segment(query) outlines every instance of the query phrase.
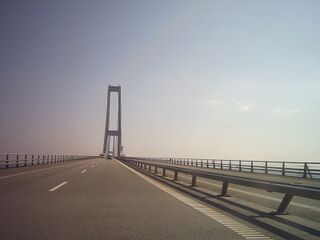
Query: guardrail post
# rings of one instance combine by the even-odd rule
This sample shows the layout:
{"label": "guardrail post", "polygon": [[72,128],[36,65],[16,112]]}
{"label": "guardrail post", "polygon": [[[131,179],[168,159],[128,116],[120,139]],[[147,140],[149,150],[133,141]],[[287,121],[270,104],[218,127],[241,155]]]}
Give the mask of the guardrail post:
{"label": "guardrail post", "polygon": [[304,163],[304,167],[303,178],[307,178],[307,171],[308,167],[307,169],[307,163]]}
{"label": "guardrail post", "polygon": [[276,212],[272,212],[272,214],[276,215],[277,214],[289,214],[285,211],[286,209],[293,197],[293,195],[289,194],[285,194],[285,195],[280,204]]}
{"label": "guardrail post", "polygon": [[213,161],[213,167],[215,170],[216,167],[216,163],[214,159]]}
{"label": "guardrail post", "polygon": [[229,161],[229,170],[233,169],[232,168],[232,164],[231,166],[232,163],[230,159]]}
{"label": "guardrail post", "polygon": [[16,157],[16,167],[19,167],[19,154],[17,154]]}
{"label": "guardrail post", "polygon": [[223,161],[221,159],[220,165],[221,163],[220,168],[223,169]]}
{"label": "guardrail post", "polygon": [[151,171],[151,165],[149,163],[148,167],[148,171]]}
{"label": "guardrail post", "polygon": [[200,162],[201,160],[201,167],[203,167],[203,160],[201,158]]}
{"label": "guardrail post", "polygon": [[166,170],[167,169],[163,168],[162,175],[164,178],[166,175]]}
{"label": "guardrail post", "polygon": [[27,154],[25,154],[24,162],[24,166],[27,166]]}
{"label": "guardrail post", "polygon": [[174,181],[178,180],[178,171],[174,171]]}
{"label": "guardrail post", "polygon": [[209,160],[207,158],[206,163],[206,167],[209,168]]}
{"label": "guardrail post", "polygon": [[34,155],[32,155],[31,158],[32,162],[31,163],[32,167],[34,164]]}
{"label": "guardrail post", "polygon": [[9,168],[9,154],[6,154],[6,168]]}
{"label": "guardrail post", "polygon": [[253,172],[253,161],[251,161],[251,172]]}
{"label": "guardrail post", "polygon": [[282,165],[282,176],[285,176],[285,162],[283,162]]}
{"label": "guardrail post", "polygon": [[155,168],[154,173],[157,174],[157,166],[155,166]]}
{"label": "guardrail post", "polygon": [[192,187],[196,186],[196,177],[197,179],[196,175],[193,175],[192,178],[192,183],[191,185]]}
{"label": "guardrail post", "polygon": [[222,197],[229,197],[228,193],[227,195],[228,185],[230,183],[226,182],[223,182],[221,192],[222,193],[217,196]]}
{"label": "guardrail post", "polygon": [[266,160],[265,165],[265,174],[268,174],[268,162]]}
{"label": "guardrail post", "polygon": [[40,163],[40,155],[38,155],[37,160],[37,165],[41,164]]}
{"label": "guardrail post", "polygon": [[243,161],[239,160],[239,170],[241,173],[242,169],[242,162]]}

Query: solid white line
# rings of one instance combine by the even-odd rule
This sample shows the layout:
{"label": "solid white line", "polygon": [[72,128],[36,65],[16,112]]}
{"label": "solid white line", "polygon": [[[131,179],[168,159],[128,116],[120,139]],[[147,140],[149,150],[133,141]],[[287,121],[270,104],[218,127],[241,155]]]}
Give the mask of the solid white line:
{"label": "solid white line", "polygon": [[[76,163],[78,162],[69,162],[69,164],[65,164],[56,166],[48,167],[40,169],[36,169],[27,171],[14,174],[3,176],[0,177],[0,179],[4,179],[13,177],[27,174],[38,172],[49,170],[54,168],[58,168],[68,166],[70,166],[70,164]],[[35,168],[38,165],[34,165]]]}
{"label": "solid white line", "polygon": [[66,181],[64,182],[63,182],[60,184],[48,190],[51,192],[52,192],[58,189],[69,182]]}
{"label": "solid white line", "polygon": [[[226,216],[222,214],[221,215],[220,217],[213,218],[211,214],[210,215],[205,213],[204,209],[210,209],[209,207],[203,204],[199,203],[199,202],[176,191],[162,184],[157,181],[150,178],[130,167],[126,165],[121,162],[118,162],[132,172],[144,179],[146,181],[150,183],[172,196],[193,208],[193,209],[197,210],[205,215],[210,218],[226,227],[228,227],[223,223],[226,221],[233,220],[233,218]],[[251,228],[250,228],[246,225],[235,220],[238,224],[237,227],[241,227],[241,229],[251,230],[255,230]],[[268,237],[263,234],[258,231],[257,230],[257,234],[260,234],[259,237]],[[238,233],[230,228],[229,229],[235,233],[239,234],[241,236],[244,234]],[[217,211],[213,210],[211,211],[214,213]],[[222,219],[224,220],[220,220],[220,218]]]}
{"label": "solid white line", "polygon": [[251,237],[244,237],[247,239],[270,239],[270,238],[265,236],[263,237],[255,237],[249,236]]}
{"label": "solid white line", "polygon": [[61,165],[59,166],[55,166],[42,169],[31,170],[29,171],[18,173],[4,176],[0,177],[0,179],[4,179],[17,176],[24,175],[26,174],[38,172],[48,170],[54,168],[63,167],[67,165]]}
{"label": "solid white line", "polygon": [[84,170],[80,173],[82,174],[86,172],[88,170]]}

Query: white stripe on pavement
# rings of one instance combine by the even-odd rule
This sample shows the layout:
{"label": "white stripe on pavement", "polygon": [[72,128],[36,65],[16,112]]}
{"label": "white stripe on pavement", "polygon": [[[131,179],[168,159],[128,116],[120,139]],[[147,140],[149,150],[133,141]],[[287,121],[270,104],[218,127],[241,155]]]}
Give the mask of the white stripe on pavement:
{"label": "white stripe on pavement", "polygon": [[[65,166],[70,166],[70,164],[75,164],[80,162],[68,162],[68,164],[66,164],[55,166],[43,168],[39,169],[29,170],[22,172],[8,175],[2,176],[0,176],[0,179],[5,179],[17,176],[28,174],[44,171],[56,168],[67,167]],[[43,166],[41,165],[34,165],[34,167],[39,166]],[[9,169],[13,169],[15,168],[11,168]],[[45,164],[44,166],[46,166]]]}
{"label": "white stripe on pavement", "polygon": [[84,170],[80,173],[82,174],[86,172],[88,170]]}
{"label": "white stripe on pavement", "polygon": [[49,192],[52,192],[60,188],[64,185],[68,183],[66,180],[65,182],[63,182],[60,184],[50,189],[49,188]]}

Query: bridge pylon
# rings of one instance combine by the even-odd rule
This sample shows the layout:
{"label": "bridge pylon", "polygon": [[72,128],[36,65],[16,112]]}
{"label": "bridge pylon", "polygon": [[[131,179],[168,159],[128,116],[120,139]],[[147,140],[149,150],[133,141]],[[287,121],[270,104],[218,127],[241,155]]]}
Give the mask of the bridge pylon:
{"label": "bridge pylon", "polygon": [[[108,87],[107,102],[106,120],[105,129],[105,133],[103,149],[103,153],[107,155],[111,154],[111,152],[113,156],[121,156],[122,146],[121,124],[121,86],[113,86],[109,85]],[[110,120],[110,109],[111,93],[113,92],[117,93],[118,97],[118,110],[117,125],[117,129],[115,130],[111,130],[109,129],[110,125],[109,126]],[[113,145],[111,149],[110,151],[110,149],[111,141]]]}

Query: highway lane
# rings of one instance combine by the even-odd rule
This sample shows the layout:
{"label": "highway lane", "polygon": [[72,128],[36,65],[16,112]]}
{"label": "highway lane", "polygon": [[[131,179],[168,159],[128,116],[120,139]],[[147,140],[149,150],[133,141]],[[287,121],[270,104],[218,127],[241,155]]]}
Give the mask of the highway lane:
{"label": "highway lane", "polygon": [[[208,214],[223,220],[228,218],[207,208],[200,204],[196,204],[185,198],[179,200],[177,196],[171,196],[114,160],[94,159],[75,162],[58,167],[33,169],[38,171],[34,171],[30,168],[25,169],[27,173],[16,175],[20,173],[24,173],[24,169],[18,170],[10,174],[13,176],[0,179],[1,208],[0,213],[0,239],[245,239],[245,236],[264,236],[252,229],[246,228],[234,221],[229,220],[229,227],[211,219]],[[189,201],[184,204],[180,201]],[[239,231],[239,226],[244,229]]]}
{"label": "highway lane", "polygon": [[[262,190],[235,185],[231,185],[229,190],[230,197],[225,197],[221,198],[216,196],[221,190],[221,182],[214,181],[200,178],[197,179],[197,187],[190,188],[191,182],[191,175],[179,174],[178,181],[172,181],[174,174],[170,171],[166,172],[167,177],[162,178],[162,170],[158,170],[158,174],[155,176],[153,167],[149,173],[147,170],[146,174],[151,175],[163,182],[188,194],[224,211],[232,214],[253,223],[278,234],[286,239],[319,239],[320,235],[320,215],[318,210],[319,206],[319,201],[301,198],[299,199],[294,198],[294,205],[289,208],[290,214],[275,216],[268,214],[277,208],[282,195],[277,193],[270,193]],[[292,233],[292,237],[287,235]]]}

